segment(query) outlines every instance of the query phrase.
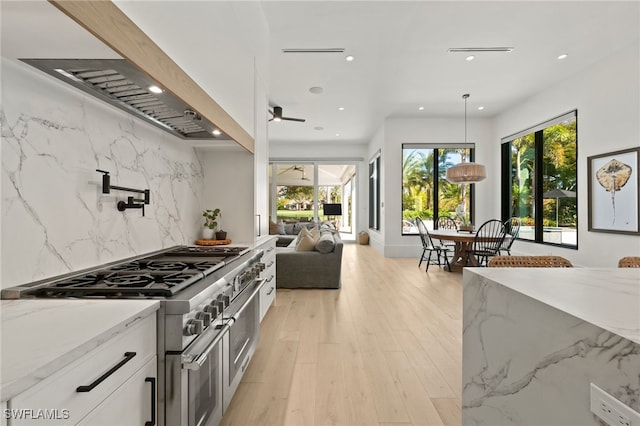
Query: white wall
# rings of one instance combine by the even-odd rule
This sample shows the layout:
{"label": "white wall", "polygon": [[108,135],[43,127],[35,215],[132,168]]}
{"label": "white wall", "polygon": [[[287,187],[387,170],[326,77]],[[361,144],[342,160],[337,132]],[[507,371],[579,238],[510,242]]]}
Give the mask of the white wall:
{"label": "white wall", "polygon": [[[254,67],[257,62],[259,68],[266,69],[267,53],[268,28],[259,2],[205,1],[189,2],[187,8],[182,1],[162,1],[160,6],[151,1],[125,1],[115,0],[116,5],[133,21],[228,113],[251,135],[255,137],[254,120]],[[192,29],[197,29],[197,37]],[[202,29],[206,29],[204,37]]]}
{"label": "white wall", "polygon": [[[192,243],[199,233],[203,170],[195,151],[183,141],[25,65],[2,58],[2,106],[0,112],[2,128],[2,272],[1,287],[8,287],[176,245]],[[145,207],[145,217],[140,210],[117,211],[116,202],[134,194],[118,191],[103,196],[101,176],[95,169],[110,170],[113,185],[151,190],[151,204]]]}
{"label": "white wall", "polygon": [[[565,249],[544,245],[517,241],[513,247],[514,252],[522,254],[553,254],[565,257],[577,265],[596,267],[614,267],[621,256],[640,255],[640,236],[588,232],[587,173],[587,157],[623,149],[640,146],[640,46],[636,43],[597,63],[588,69],[532,97],[496,118],[494,143],[497,148],[492,150],[499,157],[499,139],[573,109],[578,110],[578,250]],[[493,209],[498,213],[500,200],[493,199]]]}
{"label": "white wall", "polygon": [[[464,143],[464,119],[432,118],[417,119],[403,118],[389,118],[385,121],[384,148],[382,158],[383,169],[382,178],[383,188],[381,197],[384,203],[383,215],[384,255],[388,257],[416,257],[421,253],[419,236],[402,236],[401,231],[402,209],[402,144],[411,143]],[[496,156],[492,156],[492,124],[490,119],[467,119],[467,142],[476,144],[476,161],[485,165],[487,169],[487,179],[474,185],[476,189],[475,210],[475,223],[479,224],[496,216],[500,211],[493,211],[494,199],[499,196],[493,188],[499,185],[499,169],[496,165],[499,160],[499,150]]]}
{"label": "white wall", "polygon": [[202,202],[205,209],[221,208],[222,216],[218,222],[223,231],[228,231],[227,239],[231,239],[233,243],[253,243],[255,239],[254,174],[254,156],[241,149],[227,151],[211,149],[212,150],[200,150],[204,172],[204,186]]}

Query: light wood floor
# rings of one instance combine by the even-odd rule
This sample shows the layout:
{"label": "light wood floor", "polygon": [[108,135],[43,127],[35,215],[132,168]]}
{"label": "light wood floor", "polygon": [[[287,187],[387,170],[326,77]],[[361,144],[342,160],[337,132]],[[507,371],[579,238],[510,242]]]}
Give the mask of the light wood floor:
{"label": "light wood floor", "polygon": [[259,346],[223,420],[223,425],[383,425],[403,424],[424,425],[460,425],[462,312],[461,274],[445,272],[437,266],[431,266],[428,273],[417,267],[417,259],[386,259],[369,246],[344,244],[341,290],[296,290],[278,289],[276,301],[263,320]]}

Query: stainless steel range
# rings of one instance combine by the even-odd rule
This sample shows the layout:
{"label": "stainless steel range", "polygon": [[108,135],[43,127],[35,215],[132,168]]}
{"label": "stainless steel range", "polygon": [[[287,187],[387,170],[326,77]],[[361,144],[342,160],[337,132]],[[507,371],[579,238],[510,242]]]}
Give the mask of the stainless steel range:
{"label": "stainless steel range", "polygon": [[2,298],[9,299],[30,297],[53,298],[150,298],[162,300],[158,318],[158,385],[165,391],[158,394],[159,424],[169,426],[217,425],[230,401],[255,350],[259,336],[259,292],[264,282],[257,278],[266,265],[260,262],[263,250],[250,250],[246,247],[194,246],[179,246],[59,277],[2,290]]}

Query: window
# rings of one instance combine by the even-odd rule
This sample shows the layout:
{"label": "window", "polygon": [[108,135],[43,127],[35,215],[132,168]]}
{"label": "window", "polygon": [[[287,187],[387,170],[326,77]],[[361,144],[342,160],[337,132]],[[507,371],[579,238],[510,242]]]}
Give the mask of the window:
{"label": "window", "polygon": [[369,229],[380,230],[380,155],[379,151],[370,162],[369,165]]}
{"label": "window", "polygon": [[573,111],[506,138],[502,138],[502,216],[505,220],[511,217],[519,217],[522,223],[518,238],[535,242],[577,248],[577,111]]}
{"label": "window", "polygon": [[445,179],[447,168],[464,161],[473,161],[473,150],[457,144],[403,144],[402,149],[402,174],[402,235],[409,235],[419,234],[414,224],[414,219],[419,218],[425,221],[427,228],[434,229],[434,219],[443,216],[447,216],[461,223],[473,223],[472,186],[451,183]]}
{"label": "window", "polygon": [[[270,218],[274,221],[281,221],[285,223],[308,222],[315,220],[326,221],[331,221],[342,234],[343,238],[351,235],[355,229],[354,220],[355,190],[356,164],[310,161],[302,160],[294,163],[289,161],[272,161],[269,173],[271,208]],[[324,212],[324,204],[340,205],[342,214],[326,216]]]}

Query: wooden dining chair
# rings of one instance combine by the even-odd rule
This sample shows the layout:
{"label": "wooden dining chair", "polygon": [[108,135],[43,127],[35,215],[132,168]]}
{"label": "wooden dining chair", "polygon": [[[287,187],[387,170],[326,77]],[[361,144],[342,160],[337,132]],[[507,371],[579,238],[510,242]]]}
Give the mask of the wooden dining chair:
{"label": "wooden dining chair", "polygon": [[426,269],[427,273],[430,265],[433,253],[436,253],[437,263],[441,267],[441,255],[443,255],[447,268],[450,270],[446,247],[435,245],[432,240],[428,230],[422,219],[418,218],[415,221],[416,227],[418,228],[423,250],[420,257],[419,268],[425,259],[427,263]]}
{"label": "wooden dining chair", "polygon": [[635,257],[631,256],[633,257],[624,257],[620,259],[618,263],[618,267],[623,268],[640,268],[640,257]]}
{"label": "wooden dining chair", "polygon": [[457,230],[458,228],[456,222],[451,218],[447,216],[440,216],[437,221],[436,224],[436,229],[446,229]]}
{"label": "wooden dining chair", "polygon": [[488,267],[573,267],[572,263],[568,260],[559,256],[495,256],[489,260]]}
{"label": "wooden dining chair", "polygon": [[497,219],[491,219],[482,224],[479,228],[474,238],[471,249],[467,251],[465,259],[465,266],[470,265],[471,256],[475,256],[480,266],[487,265],[489,257],[497,256],[506,234],[506,230],[503,222]]}
{"label": "wooden dining chair", "polygon": [[[435,229],[439,229],[458,230],[458,227],[455,221],[451,218],[447,216],[440,216],[436,223]],[[455,248],[455,243],[451,241],[439,240],[440,246],[445,247],[452,250]]]}
{"label": "wooden dining chair", "polygon": [[[506,252],[509,255],[511,255],[511,247],[516,239],[518,235],[521,224],[521,219],[518,217],[512,217],[504,222],[506,232],[504,240],[499,249],[499,254],[502,254],[502,252]],[[507,235],[510,238],[506,238]]]}

